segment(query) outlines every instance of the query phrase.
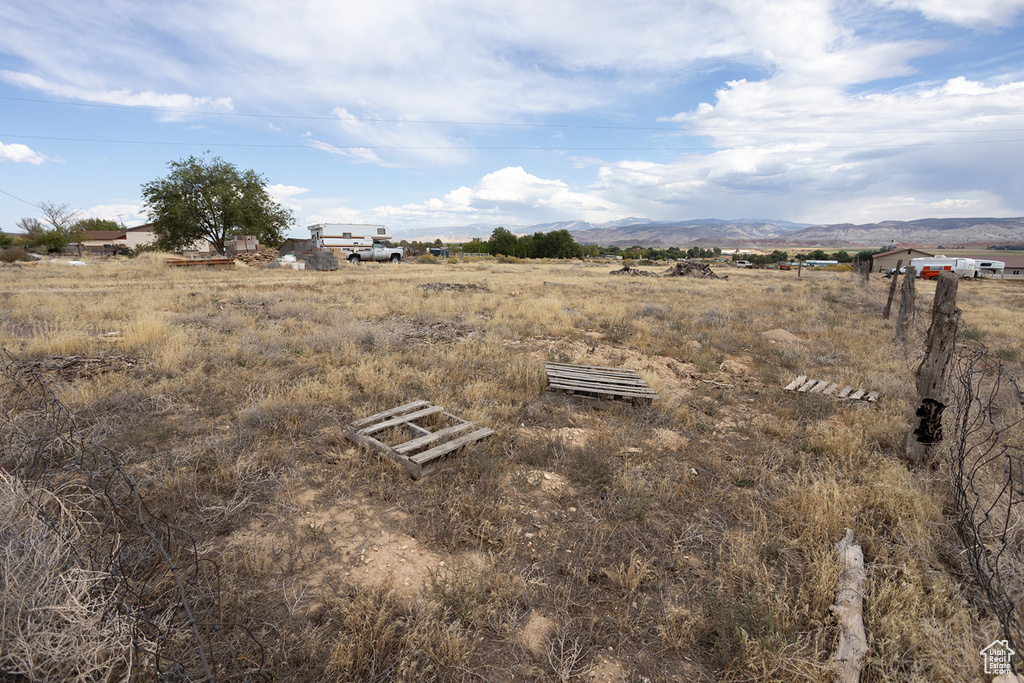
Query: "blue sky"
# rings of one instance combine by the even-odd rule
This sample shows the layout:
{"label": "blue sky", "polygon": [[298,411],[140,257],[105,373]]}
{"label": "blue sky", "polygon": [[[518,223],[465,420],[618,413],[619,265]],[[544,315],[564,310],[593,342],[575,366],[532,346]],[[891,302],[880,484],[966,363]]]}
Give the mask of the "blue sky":
{"label": "blue sky", "polygon": [[294,212],[299,230],[314,222],[385,222],[395,231],[477,223],[526,226],[564,220],[776,218],[808,223],[861,222],[929,217],[1024,216],[1024,0],[902,0],[846,1],[517,0],[513,2],[382,0],[372,3],[248,1],[140,3],[136,0],[0,0],[0,228],[11,232],[19,218],[41,216],[31,204],[49,200],[132,226],[145,221],[139,186],[166,174],[168,161],[208,153],[265,175],[272,195]]}

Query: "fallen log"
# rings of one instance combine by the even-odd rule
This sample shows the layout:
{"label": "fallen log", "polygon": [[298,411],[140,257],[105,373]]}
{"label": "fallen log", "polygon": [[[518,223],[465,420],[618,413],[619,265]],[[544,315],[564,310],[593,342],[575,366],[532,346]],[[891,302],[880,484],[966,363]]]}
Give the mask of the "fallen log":
{"label": "fallen log", "polygon": [[836,602],[830,609],[837,617],[839,628],[839,642],[835,658],[837,683],[859,683],[861,673],[868,650],[863,620],[863,600],[865,580],[864,558],[861,546],[853,544],[853,531],[847,528],[844,538],[835,546],[841,573],[839,578]]}

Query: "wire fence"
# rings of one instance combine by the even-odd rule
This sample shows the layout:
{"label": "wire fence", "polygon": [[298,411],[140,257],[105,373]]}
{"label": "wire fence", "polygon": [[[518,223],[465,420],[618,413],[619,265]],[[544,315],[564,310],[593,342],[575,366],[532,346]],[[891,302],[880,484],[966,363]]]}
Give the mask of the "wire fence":
{"label": "wire fence", "polygon": [[946,384],[949,403],[946,408],[944,443],[953,491],[953,518],[968,561],[989,607],[1001,625],[1002,635],[1017,652],[1024,651],[1024,496],[1024,396],[1018,383],[1007,371],[1000,359],[991,354],[979,342],[966,339],[961,330]]}
{"label": "wire fence", "polygon": [[[6,517],[0,521],[0,585],[4,620],[0,637],[0,673],[25,675],[38,679],[108,680],[152,677],[168,681],[248,680],[263,670],[264,648],[247,629],[225,619],[221,602],[219,566],[201,553],[193,536],[150,511],[138,480],[114,453],[82,436],[70,414],[41,377],[8,352],[0,348],[0,475],[6,499],[21,502],[2,509]],[[46,615],[66,606],[87,607],[90,627],[96,635],[91,639],[61,631],[83,629],[82,625],[49,620]],[[16,593],[41,589],[45,579],[55,580],[66,594],[50,596],[50,602],[40,605],[40,597]],[[91,651],[42,655],[36,650],[54,642],[69,643]],[[49,557],[54,566],[39,567],[42,556]],[[66,577],[85,577],[73,586]],[[91,660],[92,671],[82,671]]]}

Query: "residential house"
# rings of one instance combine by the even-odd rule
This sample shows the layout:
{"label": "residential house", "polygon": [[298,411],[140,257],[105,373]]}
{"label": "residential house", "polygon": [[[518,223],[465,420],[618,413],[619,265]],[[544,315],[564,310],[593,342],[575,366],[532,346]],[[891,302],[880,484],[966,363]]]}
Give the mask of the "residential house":
{"label": "residential house", "polygon": [[903,248],[876,254],[872,257],[872,272],[881,273],[886,273],[895,268],[898,262],[902,260],[903,267],[909,265],[911,259],[920,258],[933,257],[935,254],[914,248]]}

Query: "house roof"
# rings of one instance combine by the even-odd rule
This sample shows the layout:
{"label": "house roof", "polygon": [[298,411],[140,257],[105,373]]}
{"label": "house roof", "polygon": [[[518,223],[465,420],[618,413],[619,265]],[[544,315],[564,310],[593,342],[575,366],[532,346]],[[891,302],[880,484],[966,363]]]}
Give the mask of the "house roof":
{"label": "house roof", "polygon": [[906,253],[908,254],[912,252],[920,254],[926,257],[934,256],[934,254],[915,248],[909,247],[911,248],[902,248],[888,251],[874,255],[873,258],[877,258],[886,256]]}
{"label": "house roof", "polygon": [[152,232],[154,227],[154,223],[149,223],[126,229],[125,232]]}
{"label": "house roof", "polygon": [[87,230],[82,232],[82,240],[104,240],[125,239],[125,231],[121,230]]}

